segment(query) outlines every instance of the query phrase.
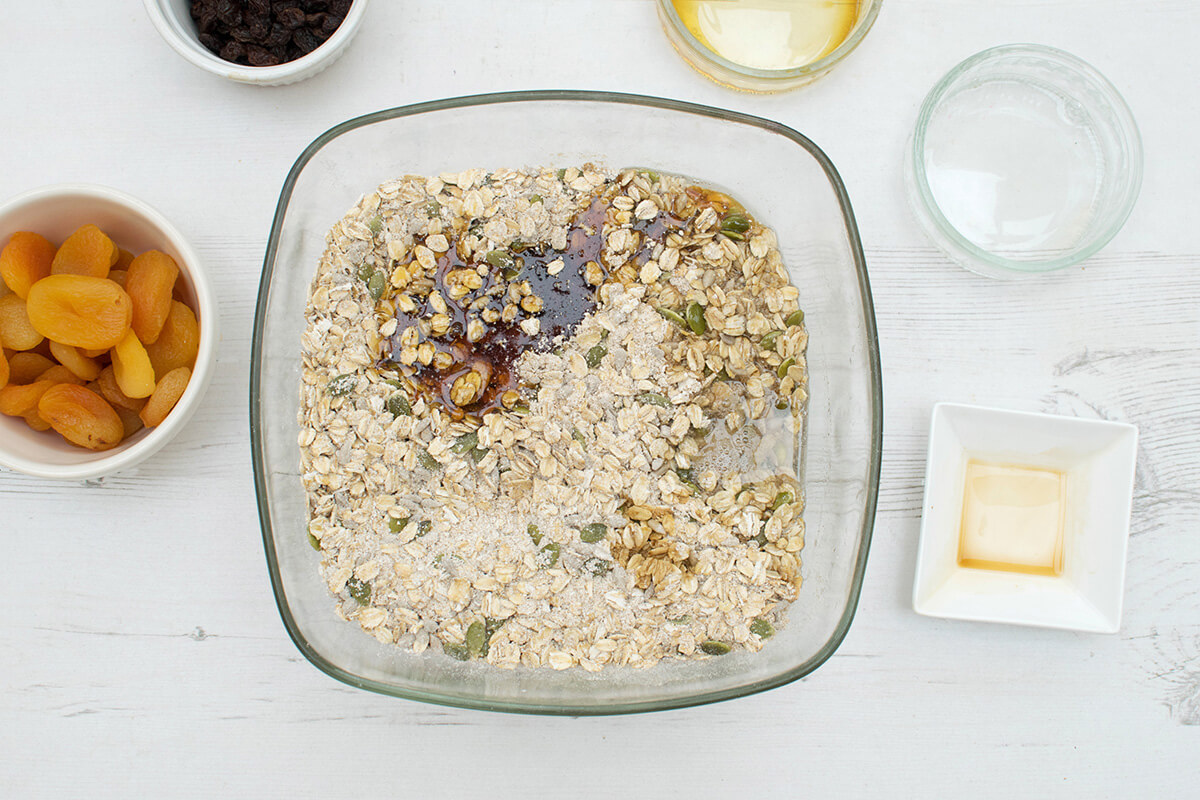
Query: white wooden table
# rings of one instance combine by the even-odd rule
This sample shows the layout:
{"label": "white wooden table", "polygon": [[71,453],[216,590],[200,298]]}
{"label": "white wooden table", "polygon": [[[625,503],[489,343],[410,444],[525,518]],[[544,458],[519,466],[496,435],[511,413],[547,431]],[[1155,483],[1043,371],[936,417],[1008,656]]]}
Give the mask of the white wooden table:
{"label": "white wooden table", "polygon": [[[650,0],[374,0],[365,29],[340,62],[313,80],[274,90],[235,86],[191,68],[158,38],[138,1],[5,3],[0,30],[0,196],[59,181],[103,182],[144,198],[177,223],[210,266],[221,301],[220,367],[201,409],[182,435],[136,472],[86,483],[57,483],[0,471],[0,797],[321,796],[473,797],[660,796],[777,797],[845,795],[1010,797],[1028,795],[1196,797],[1200,791],[1200,252],[1197,70],[1200,6],[1184,0],[889,0],[862,48],[819,84],[779,96],[747,96],[719,88],[692,72],[666,44]],[[252,487],[247,414],[249,338],[260,267],[277,193],[294,157],[325,128],[361,113],[433,98],[521,88],[578,88],[628,91],[696,101],[777,119],[809,135],[838,165],[857,213],[871,274],[881,339],[886,412],[883,477],[873,546],[856,622],[838,653],[808,678],[768,693],[698,709],[625,718],[545,719],[462,711],[375,696],[338,684],[306,663],[284,633],[269,589]],[[935,620],[915,616],[910,603],[929,412],[938,399],[1133,421],[1141,434],[1123,627],[1112,637]],[[1091,61],[1123,91],[1141,126],[1147,158],[1141,200],[1123,231],[1088,264],[1042,280],[1002,284],[953,267],[922,238],[905,205],[900,178],[901,153],[921,99],[937,78],[965,56],[989,46],[1020,40],[1056,45]]]}

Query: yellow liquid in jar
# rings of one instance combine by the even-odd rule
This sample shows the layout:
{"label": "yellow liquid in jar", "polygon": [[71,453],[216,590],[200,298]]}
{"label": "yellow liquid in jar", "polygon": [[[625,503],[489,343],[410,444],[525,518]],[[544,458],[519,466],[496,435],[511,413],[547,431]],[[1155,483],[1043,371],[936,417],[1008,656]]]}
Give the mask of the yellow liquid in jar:
{"label": "yellow liquid in jar", "polygon": [[1066,475],[1055,470],[983,463],[972,460],[967,464],[958,558],[959,565],[965,567],[1054,576],[1062,574]]}
{"label": "yellow liquid in jar", "polygon": [[768,70],[797,68],[811,63],[830,53],[848,37],[858,17],[858,0],[671,0],[686,28],[705,46],[727,60],[746,67]]}

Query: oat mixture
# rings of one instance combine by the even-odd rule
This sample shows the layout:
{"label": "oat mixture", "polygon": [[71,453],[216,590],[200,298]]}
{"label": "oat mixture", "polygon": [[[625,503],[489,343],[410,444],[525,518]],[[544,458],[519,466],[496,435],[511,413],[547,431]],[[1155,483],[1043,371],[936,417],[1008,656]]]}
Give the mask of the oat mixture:
{"label": "oat mixture", "polygon": [[738,649],[758,650],[776,630],[800,585],[803,494],[794,477],[800,425],[807,395],[803,315],[771,232],[726,195],[646,170],[607,171],[587,164],[584,168],[472,171],[389,181],[367,196],[332,229],[309,295],[303,353],[299,443],[309,507],[309,535],[340,613],[386,644],[504,667],[650,666],[665,658],[710,658]]}

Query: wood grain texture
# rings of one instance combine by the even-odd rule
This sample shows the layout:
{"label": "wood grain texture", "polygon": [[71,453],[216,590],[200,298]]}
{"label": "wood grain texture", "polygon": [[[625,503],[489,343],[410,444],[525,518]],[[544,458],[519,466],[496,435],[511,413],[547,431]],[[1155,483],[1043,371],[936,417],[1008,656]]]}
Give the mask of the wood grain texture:
{"label": "wood grain texture", "polygon": [[[221,304],[219,368],[199,413],[173,443],[134,472],[83,483],[56,483],[0,471],[0,535],[5,577],[0,614],[0,794],[6,797],[419,796],[439,797],[688,796],[734,797],[855,796],[1195,796],[1200,748],[1200,240],[1192,199],[1200,182],[1193,58],[1200,7],[1180,0],[888,1],[861,49],[823,81],[778,97],[732,94],[695,75],[664,41],[651,0],[375,1],[367,25],[341,61],[309,82],[275,89],[240,87],[201,74],[161,43],[139,4],[48,2],[7,7],[0,65],[7,111],[0,116],[0,195],[69,179],[111,184],[156,205],[190,237],[213,274]],[[476,92],[545,87],[609,89],[677,97],[777,119],[811,136],[837,164],[855,205],[873,284],[884,372],[885,446],[877,526],[856,622],[836,656],[808,678],[766,694],[698,709],[618,719],[538,719],[453,710],[379,697],[338,684],[307,664],[283,631],[268,584],[252,488],[247,417],[249,338],[263,252],[279,188],[296,155],[320,132],[351,116],[411,102]],[[1001,284],[963,272],[930,247],[908,213],[899,176],[903,148],[923,94],[948,68],[976,50],[1014,40],[1051,43],[1091,61],[1122,90],[1139,120],[1147,151],[1143,196],[1125,228],[1104,251],[1079,268],[1034,281]],[[910,603],[930,410],[939,399],[1134,422],[1140,434],[1123,627],[1114,637],[918,618]]]}

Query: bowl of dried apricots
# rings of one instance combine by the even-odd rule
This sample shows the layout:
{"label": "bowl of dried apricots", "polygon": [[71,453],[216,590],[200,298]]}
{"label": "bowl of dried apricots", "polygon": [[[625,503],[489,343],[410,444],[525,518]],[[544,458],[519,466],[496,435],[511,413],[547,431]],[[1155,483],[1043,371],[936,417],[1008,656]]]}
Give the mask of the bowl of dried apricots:
{"label": "bowl of dried apricots", "polygon": [[84,479],[110,474],[138,463],[160,449],[186,422],[196,408],[207,385],[215,355],[217,315],[212,291],[193,249],[167,219],[142,201],[104,186],[66,184],[35,189],[0,205],[0,465],[43,478]]}

